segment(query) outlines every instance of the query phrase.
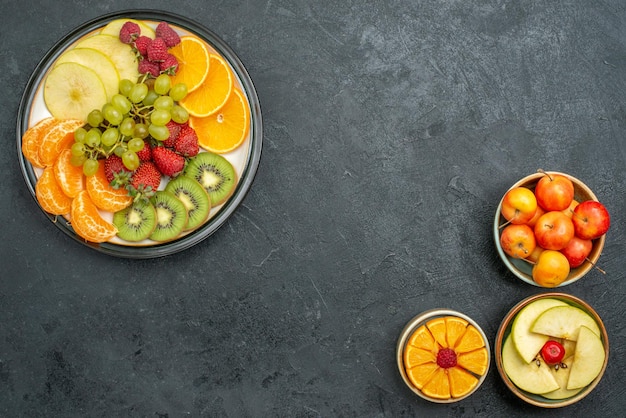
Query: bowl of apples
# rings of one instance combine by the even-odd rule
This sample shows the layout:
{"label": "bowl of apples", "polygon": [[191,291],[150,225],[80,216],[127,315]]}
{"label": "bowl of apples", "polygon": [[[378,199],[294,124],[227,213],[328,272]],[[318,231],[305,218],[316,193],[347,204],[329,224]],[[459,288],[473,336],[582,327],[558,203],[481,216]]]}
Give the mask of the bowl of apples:
{"label": "bowl of apples", "polygon": [[551,288],[563,286],[573,283],[581,278],[594,268],[604,273],[597,263],[604,246],[607,232],[610,226],[610,216],[608,210],[598,199],[591,189],[576,177],[560,172],[540,170],[523,178],[511,186],[503,196],[497,208],[493,225],[493,234],[498,253],[509,270],[516,276],[525,282],[540,287]]}
{"label": "bowl of apples", "polygon": [[506,314],[497,331],[494,349],[497,370],[508,389],[519,398],[532,405],[547,408],[557,408],[567,406],[582,400],[598,385],[607,367],[609,354],[609,343],[607,331],[599,315],[588,303],[574,296],[562,293],[552,292],[531,296],[518,303]]}

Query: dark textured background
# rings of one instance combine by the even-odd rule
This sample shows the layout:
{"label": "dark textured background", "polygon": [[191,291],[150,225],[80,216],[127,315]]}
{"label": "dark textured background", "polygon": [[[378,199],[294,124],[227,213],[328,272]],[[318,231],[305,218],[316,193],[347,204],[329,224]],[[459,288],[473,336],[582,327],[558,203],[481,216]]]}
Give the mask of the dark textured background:
{"label": "dark textured background", "polygon": [[[9,417],[190,416],[390,417],[395,416],[621,416],[626,409],[623,374],[626,369],[624,315],[624,227],[626,38],[626,6],[620,0],[535,2],[501,1],[239,1],[92,1],[52,2],[2,1],[1,49],[2,129],[0,204],[2,226],[0,279],[0,415]],[[159,259],[134,261],[103,255],[68,238],[43,215],[28,192],[18,165],[15,135],[17,109],[28,78],[45,52],[67,33],[89,19],[121,9],[149,7],[168,10],[196,20],[221,36],[237,53],[250,72],[262,104],[264,128],[263,153],[256,180],[242,205],[217,233],[189,250]],[[395,365],[395,342],[404,324],[417,313],[436,306],[457,309],[473,317],[493,340],[501,318],[518,300],[541,291],[509,275],[497,255],[491,235],[492,217],[501,195],[513,182],[539,168],[568,172],[586,182],[611,211],[613,224],[600,263],[607,276],[594,270],[582,281],[561,289],[588,301],[605,320],[611,343],[610,365],[600,385],[578,406],[548,411],[529,406],[510,395],[493,366],[484,385],[469,399],[446,407],[418,399],[403,383]]]}

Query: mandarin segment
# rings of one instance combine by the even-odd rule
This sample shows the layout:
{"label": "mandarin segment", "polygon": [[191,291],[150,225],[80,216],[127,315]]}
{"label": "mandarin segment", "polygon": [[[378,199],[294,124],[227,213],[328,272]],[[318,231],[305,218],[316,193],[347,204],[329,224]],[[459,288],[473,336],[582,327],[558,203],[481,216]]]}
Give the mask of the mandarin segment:
{"label": "mandarin segment", "polygon": [[68,148],[63,150],[55,161],[53,167],[56,179],[59,185],[63,191],[68,197],[73,198],[81,191],[85,189],[85,177],[83,173],[82,167],[75,166],[71,163],[72,151]]}
{"label": "mandarin segment", "polygon": [[28,128],[23,134],[22,139],[21,149],[24,156],[32,165],[39,168],[43,168],[45,166],[39,156],[39,151],[43,135],[53,126],[61,120],[52,117],[48,117],[41,120],[34,125]]}
{"label": "mandarin segment", "polygon": [[179,83],[185,83],[189,92],[192,92],[200,87],[206,79],[210,69],[209,51],[207,45],[195,36],[182,36],[180,43],[168,50],[177,60],[179,65],[175,75],[171,77],[172,85]]}
{"label": "mandarin segment", "polygon": [[465,319],[458,317],[453,316],[449,316],[445,318],[446,328],[446,336],[448,347],[453,348],[455,347],[457,342],[461,336],[465,333],[468,323]]}
{"label": "mandarin segment", "polygon": [[481,348],[471,351],[463,353],[459,353],[457,356],[457,365],[477,375],[483,375],[487,370],[489,360],[488,356],[488,352],[485,347],[481,347]]}
{"label": "mandarin segment", "polygon": [[65,194],[57,182],[53,167],[49,166],[44,169],[35,186],[36,198],[43,210],[54,215],[64,215],[70,213],[72,199]]}
{"label": "mandarin segment", "polygon": [[446,336],[446,323],[444,317],[440,317],[431,320],[426,323],[426,325],[432,334],[434,338],[439,345],[444,348],[448,347]]}
{"label": "mandarin segment", "polygon": [[424,394],[432,398],[437,399],[445,400],[451,398],[450,385],[450,381],[448,375],[448,369],[438,368],[426,384],[421,389]]}
{"label": "mandarin segment", "polygon": [[451,397],[456,398],[461,397],[466,395],[474,389],[477,385],[479,381],[475,376],[463,369],[459,367],[453,367],[448,369],[449,382],[450,386],[450,393]]}
{"label": "mandarin segment", "polygon": [[209,53],[210,64],[208,73],[203,83],[196,89],[187,94],[179,103],[191,115],[199,117],[206,117],[218,111],[226,102],[231,94],[234,87],[234,76],[227,62],[219,54]]}
{"label": "mandarin segment", "polygon": [[86,188],[93,203],[101,210],[112,212],[116,212],[125,208],[131,205],[133,201],[133,197],[129,196],[127,190],[123,188],[116,189],[111,186],[107,180],[104,167],[104,164],[100,164],[98,170],[94,175],[87,177],[86,184]]}
{"label": "mandarin segment", "polygon": [[470,324],[468,326],[466,331],[458,342],[454,350],[458,353],[463,353],[478,349],[485,346],[485,342],[482,336],[476,327]]}
{"label": "mandarin segment", "polygon": [[82,190],[72,201],[70,215],[71,225],[77,235],[88,241],[98,243],[105,242],[115,237],[118,231],[114,225],[103,218],[99,212],[98,209],[89,196],[87,190]]}
{"label": "mandarin segment", "polygon": [[69,148],[74,141],[74,131],[78,128],[84,125],[84,121],[77,119],[64,119],[55,124],[48,131],[43,134],[39,151],[39,157],[41,162],[46,166],[52,165],[63,149]]}
{"label": "mandarin segment", "polygon": [[428,381],[429,381],[436,371],[440,369],[436,363],[425,363],[410,368],[406,368],[405,370],[408,378],[415,387],[421,390]]}

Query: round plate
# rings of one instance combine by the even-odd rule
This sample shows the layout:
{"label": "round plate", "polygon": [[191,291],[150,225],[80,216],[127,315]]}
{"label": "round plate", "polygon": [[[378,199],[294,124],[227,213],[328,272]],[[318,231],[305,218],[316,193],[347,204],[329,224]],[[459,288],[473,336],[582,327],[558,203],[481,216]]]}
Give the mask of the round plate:
{"label": "round plate", "polygon": [[169,12],[149,10],[130,10],[111,13],[89,21],[75,29],[55,44],[46,54],[35,69],[28,82],[18,110],[17,125],[17,145],[20,165],[28,188],[36,202],[35,186],[41,170],[32,166],[25,158],[21,151],[22,136],[29,127],[50,114],[43,103],[42,93],[45,77],[57,58],[78,40],[100,29],[113,20],[123,18],[154,22],[154,26],[161,21],[165,21],[182,34],[193,34],[201,38],[226,59],[236,77],[235,82],[246,96],[250,107],[251,115],[249,136],[238,149],[223,155],[232,163],[239,175],[239,181],[233,194],[228,201],[212,210],[209,220],[202,226],[194,231],[175,240],[164,243],[150,243],[146,245],[137,245],[127,244],[120,240],[99,244],[87,242],[77,235],[67,222],[59,221],[58,217],[43,211],[56,226],[73,239],[100,252],[115,256],[135,259],[161,257],[184,250],[204,240],[216,231],[233,213],[241,203],[251,186],[259,164],[262,147],[262,122],[260,104],[252,81],[245,67],[231,48],[213,32],[189,19]]}

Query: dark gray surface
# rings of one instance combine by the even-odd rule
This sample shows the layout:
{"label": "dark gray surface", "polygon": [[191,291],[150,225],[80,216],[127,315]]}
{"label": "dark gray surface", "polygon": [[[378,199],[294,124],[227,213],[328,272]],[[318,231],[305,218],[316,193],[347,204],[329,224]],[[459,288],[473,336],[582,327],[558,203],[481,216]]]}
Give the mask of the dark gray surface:
{"label": "dark gray surface", "polygon": [[[5,140],[0,156],[4,177],[0,185],[2,222],[0,290],[0,416],[307,416],[621,416],[626,409],[624,390],[624,237],[626,10],[623,1],[575,2],[458,1],[416,2],[195,1],[173,2],[101,1],[45,2],[2,2],[2,136]],[[134,7],[169,10],[197,20],[227,41],[246,65],[258,90],[264,116],[264,148],[258,175],[244,203],[215,235],[187,251],[160,259],[136,261],[112,258],[75,243],[49,222],[28,192],[18,166],[15,138],[16,111],[29,76],[48,49],[74,27],[101,14]],[[521,298],[543,291],[513,278],[498,258],[490,233],[493,214],[501,195],[515,181],[539,168],[568,172],[586,182],[611,211],[613,222],[600,263],[607,276],[593,270],[585,279],[562,290],[587,300],[604,319],[611,340],[610,366],[599,386],[578,406],[546,411],[526,405],[509,394],[493,366],[484,385],[470,399],[448,406],[426,403],[406,389],[395,366],[395,342],[404,324],[417,313],[433,307],[453,308],[474,317],[493,341],[501,318]]]}

